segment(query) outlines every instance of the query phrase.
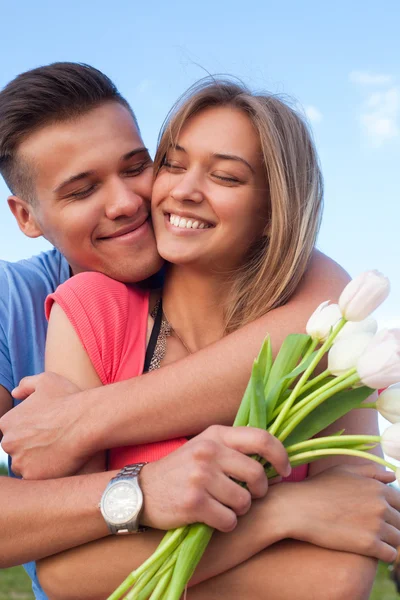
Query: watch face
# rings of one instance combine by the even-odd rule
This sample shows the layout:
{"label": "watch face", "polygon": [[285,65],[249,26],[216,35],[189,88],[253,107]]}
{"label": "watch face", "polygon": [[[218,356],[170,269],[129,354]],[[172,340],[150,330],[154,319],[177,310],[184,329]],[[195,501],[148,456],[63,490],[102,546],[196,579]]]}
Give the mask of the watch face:
{"label": "watch face", "polygon": [[102,511],[107,520],[116,525],[125,524],[136,516],[141,507],[142,501],[142,497],[138,487],[130,482],[124,481],[114,483],[106,492],[102,501]]}

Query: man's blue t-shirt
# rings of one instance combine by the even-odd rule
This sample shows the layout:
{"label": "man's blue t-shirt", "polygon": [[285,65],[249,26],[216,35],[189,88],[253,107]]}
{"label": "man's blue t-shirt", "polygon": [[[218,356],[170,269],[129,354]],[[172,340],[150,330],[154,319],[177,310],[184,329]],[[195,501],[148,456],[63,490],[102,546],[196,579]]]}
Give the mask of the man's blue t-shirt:
{"label": "man's blue t-shirt", "polygon": [[[10,392],[24,376],[37,374],[44,371],[44,358],[47,323],[44,312],[44,302],[47,295],[55,291],[58,286],[69,278],[69,266],[66,260],[57,250],[53,249],[32,258],[13,263],[0,260],[0,384]],[[46,596],[40,586],[36,576],[35,563],[31,562],[24,566],[32,580],[35,597],[39,600],[46,600]],[[13,475],[10,467],[10,475]]]}

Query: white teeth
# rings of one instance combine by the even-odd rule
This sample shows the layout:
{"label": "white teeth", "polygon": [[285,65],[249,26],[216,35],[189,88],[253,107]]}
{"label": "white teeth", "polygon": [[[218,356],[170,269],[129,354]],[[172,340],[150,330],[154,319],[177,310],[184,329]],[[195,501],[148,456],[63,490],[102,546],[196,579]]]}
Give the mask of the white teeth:
{"label": "white teeth", "polygon": [[169,217],[170,223],[179,228],[186,229],[203,229],[208,228],[211,226],[201,221],[190,219],[184,218],[177,215],[171,213]]}

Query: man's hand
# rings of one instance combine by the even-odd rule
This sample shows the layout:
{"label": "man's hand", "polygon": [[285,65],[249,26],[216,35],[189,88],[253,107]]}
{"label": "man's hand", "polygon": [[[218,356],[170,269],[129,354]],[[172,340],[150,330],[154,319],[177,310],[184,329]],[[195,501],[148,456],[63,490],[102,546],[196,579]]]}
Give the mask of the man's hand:
{"label": "man's hand", "polygon": [[[80,391],[78,387],[67,379],[53,373],[44,373],[36,376],[25,377],[13,392],[13,396],[18,399],[25,399],[22,403],[5,414],[0,420],[0,430],[3,434],[2,446],[5,451],[12,456],[13,471],[18,475],[22,475],[26,479],[36,479],[53,478],[61,476],[60,472],[55,471],[57,462],[53,460],[53,453],[48,452],[49,447],[57,448],[57,452],[69,457],[68,430],[64,428],[79,418],[70,401],[70,396]],[[71,457],[71,462],[68,466],[68,474],[74,474],[86,461],[89,456],[82,456],[77,459],[76,454]]]}
{"label": "man's hand", "polygon": [[394,474],[372,464],[358,466],[351,465],[332,467],[302,482],[286,486],[285,498],[281,503],[281,511],[286,515],[287,537],[293,538],[330,549],[364,555],[388,562],[395,559],[400,541],[400,494],[399,490],[387,485],[395,479]]}
{"label": "man's hand", "polygon": [[[274,466],[280,475],[287,476],[291,473],[287,454],[282,444],[265,430],[248,427],[211,426],[179,449],[160,460],[145,466],[141,473],[140,480],[144,495],[144,511],[141,522],[152,527],[165,530],[196,522],[202,522],[221,531],[227,532],[233,530],[237,523],[237,516],[244,515],[250,508],[252,498],[262,498],[268,491],[268,482],[263,467],[247,455],[258,454]],[[236,482],[246,482],[248,490],[241,486]]]}

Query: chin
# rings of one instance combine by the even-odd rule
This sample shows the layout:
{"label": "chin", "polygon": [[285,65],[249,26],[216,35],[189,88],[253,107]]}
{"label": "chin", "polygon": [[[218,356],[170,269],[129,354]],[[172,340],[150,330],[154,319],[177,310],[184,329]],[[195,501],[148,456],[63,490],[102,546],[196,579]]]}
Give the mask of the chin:
{"label": "chin", "polygon": [[128,263],[120,263],[109,268],[105,268],[102,272],[113,279],[125,283],[139,283],[151,277],[160,271],[164,263],[163,259],[159,255],[145,261],[131,261]]}

